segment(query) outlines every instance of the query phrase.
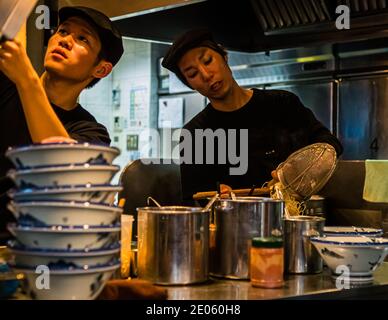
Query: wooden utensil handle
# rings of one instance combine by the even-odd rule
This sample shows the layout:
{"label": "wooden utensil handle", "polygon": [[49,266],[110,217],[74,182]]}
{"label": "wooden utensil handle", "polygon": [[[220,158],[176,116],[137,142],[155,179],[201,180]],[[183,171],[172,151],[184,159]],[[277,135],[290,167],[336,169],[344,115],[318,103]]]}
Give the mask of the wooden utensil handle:
{"label": "wooden utensil handle", "polygon": [[[215,191],[208,191],[206,192],[199,192],[193,195],[193,199],[196,200],[209,198],[214,196],[217,192]],[[257,196],[258,195],[268,195],[270,191],[270,188],[255,188],[252,194],[253,195]],[[247,196],[251,190],[252,189],[236,189],[232,190],[237,196]]]}

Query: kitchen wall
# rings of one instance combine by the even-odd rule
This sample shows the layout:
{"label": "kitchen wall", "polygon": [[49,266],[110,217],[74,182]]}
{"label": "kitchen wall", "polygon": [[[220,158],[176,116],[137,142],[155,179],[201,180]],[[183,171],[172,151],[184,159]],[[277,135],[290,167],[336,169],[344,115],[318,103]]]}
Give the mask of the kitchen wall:
{"label": "kitchen wall", "polygon": [[[152,147],[148,140],[148,131],[150,127],[154,126],[155,119],[152,119],[155,112],[155,98],[151,98],[152,85],[151,66],[151,44],[146,42],[124,39],[124,55],[108,77],[103,79],[92,88],[83,92],[80,97],[80,104],[93,114],[99,122],[106,126],[110,134],[112,141],[112,145],[117,147],[121,150],[121,154],[114,163],[119,165],[123,168],[130,162],[141,157],[147,157],[152,155]],[[114,178],[117,180],[118,176]]]}

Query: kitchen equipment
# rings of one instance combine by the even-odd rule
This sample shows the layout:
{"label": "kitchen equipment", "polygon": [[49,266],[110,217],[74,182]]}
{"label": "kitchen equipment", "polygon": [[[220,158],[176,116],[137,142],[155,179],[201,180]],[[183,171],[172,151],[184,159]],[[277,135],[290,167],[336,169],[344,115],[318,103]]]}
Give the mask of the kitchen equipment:
{"label": "kitchen equipment", "polygon": [[300,149],[293,153],[283,162],[277,167],[276,171],[282,186],[282,191],[285,191],[296,199],[307,199],[321,189],[329,179],[333,173],[337,162],[337,157],[335,149],[330,144],[324,143],[315,143]]}
{"label": "kitchen equipment", "polygon": [[388,253],[388,239],[382,238],[372,238],[356,236],[348,236],[338,237],[327,236],[323,237],[314,237],[310,240],[317,249],[319,253],[331,270],[334,276],[342,275],[344,277],[348,276],[349,282],[369,282],[373,281],[373,273],[382,263]]}
{"label": "kitchen equipment", "polygon": [[214,204],[211,234],[210,253],[210,274],[216,276],[234,279],[249,279],[249,255],[252,238],[257,237],[282,236],[282,222],[284,210],[284,202],[281,200],[275,200],[270,198],[250,197],[237,197],[236,200],[230,199],[220,199]]}
{"label": "kitchen equipment", "polygon": [[[269,195],[270,191],[270,188],[266,187],[262,187],[264,188],[259,188],[239,189],[234,189],[230,192],[232,193],[232,191],[235,196],[241,196],[239,197],[246,196],[265,196]],[[207,199],[217,194],[217,191],[205,191],[203,192],[199,192],[193,195],[193,200]],[[225,195],[228,196],[230,195]]]}
{"label": "kitchen equipment", "polygon": [[297,216],[284,219],[284,229],[285,251],[285,272],[290,273],[320,273],[323,267],[323,263],[319,254],[310,241],[311,237],[323,235],[323,231],[325,220],[324,218],[311,216]]}
{"label": "kitchen equipment", "polygon": [[163,207],[146,207],[138,208],[138,248],[137,267],[138,277],[152,282],[156,284],[166,285],[189,284],[206,281],[208,277],[209,229],[209,211],[199,207],[165,206]]}
{"label": "kitchen equipment", "polygon": [[312,195],[309,199],[305,201],[305,208],[303,214],[303,215],[312,216],[318,216],[324,218],[326,218],[326,200],[324,197],[317,195]]}
{"label": "kitchen equipment", "polygon": [[13,163],[17,169],[23,169],[41,167],[45,166],[77,164],[82,164],[86,163],[104,165],[111,165],[114,159],[120,154],[120,150],[116,148],[100,145],[96,145],[88,143],[50,143],[48,144],[37,144],[14,148],[9,148],[6,153],[6,155]]}

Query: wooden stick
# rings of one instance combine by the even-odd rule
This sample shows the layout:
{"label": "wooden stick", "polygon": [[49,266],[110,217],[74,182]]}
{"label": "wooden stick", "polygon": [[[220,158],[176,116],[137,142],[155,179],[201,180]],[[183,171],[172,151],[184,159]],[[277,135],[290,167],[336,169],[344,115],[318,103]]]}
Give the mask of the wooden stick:
{"label": "wooden stick", "polygon": [[[214,196],[217,192],[215,191],[208,191],[206,192],[199,192],[193,195],[193,199],[196,200],[209,198]],[[270,191],[270,188],[265,187],[267,188],[255,188],[252,194],[252,196],[263,195],[269,195]],[[252,189],[235,189],[231,191],[237,196],[247,196],[251,190]],[[221,198],[225,197],[221,194]],[[229,196],[229,193],[224,196]]]}

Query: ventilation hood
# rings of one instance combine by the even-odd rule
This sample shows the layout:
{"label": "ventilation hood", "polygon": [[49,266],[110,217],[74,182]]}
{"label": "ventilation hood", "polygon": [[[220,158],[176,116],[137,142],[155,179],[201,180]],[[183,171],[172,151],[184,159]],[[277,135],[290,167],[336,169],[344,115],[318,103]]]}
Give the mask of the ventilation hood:
{"label": "ventilation hood", "polygon": [[[330,43],[386,37],[388,36],[388,0],[239,0],[231,1],[209,0],[179,1],[176,6],[158,7],[148,10],[113,18],[125,37],[170,43],[181,33],[193,28],[202,27],[208,27],[213,33],[216,39],[228,49],[245,52],[255,52],[325,43]],[[347,5],[350,10],[350,30],[339,30],[334,26],[337,17],[336,8],[340,5]]]}

